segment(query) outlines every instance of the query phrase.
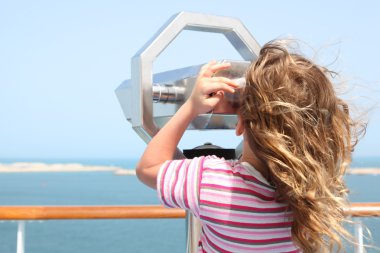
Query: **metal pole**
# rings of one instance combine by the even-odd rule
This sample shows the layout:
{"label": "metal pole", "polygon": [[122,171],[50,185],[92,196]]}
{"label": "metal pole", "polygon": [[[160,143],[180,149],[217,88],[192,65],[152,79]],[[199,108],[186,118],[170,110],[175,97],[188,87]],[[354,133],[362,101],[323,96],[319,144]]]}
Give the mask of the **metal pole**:
{"label": "metal pole", "polygon": [[17,240],[17,253],[24,253],[25,251],[25,220],[24,222],[23,220],[18,222]]}
{"label": "metal pole", "polygon": [[357,220],[359,221],[355,222],[355,231],[356,243],[357,243],[355,252],[358,253],[364,253],[364,249],[363,234],[363,228],[361,220]]}
{"label": "metal pole", "polygon": [[193,215],[189,212],[187,210],[186,215],[187,235],[187,246],[186,253],[194,253],[198,252],[198,243],[200,239],[201,225],[200,220],[198,219]]}

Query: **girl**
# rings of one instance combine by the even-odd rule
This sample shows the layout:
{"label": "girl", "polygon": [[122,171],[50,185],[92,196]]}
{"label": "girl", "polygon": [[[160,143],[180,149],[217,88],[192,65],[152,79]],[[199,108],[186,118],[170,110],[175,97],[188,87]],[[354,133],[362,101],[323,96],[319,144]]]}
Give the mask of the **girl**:
{"label": "girl", "polygon": [[258,59],[251,64],[246,76],[246,86],[241,92],[241,98],[236,134],[243,136],[243,153],[238,161],[228,161],[212,156],[180,160],[172,160],[179,142],[188,125],[198,114],[210,112],[222,99],[225,93],[234,93],[239,86],[228,78],[213,76],[215,72],[228,68],[230,64],[211,62],[201,69],[191,96],[150,142],[137,166],[137,174],[140,180],[152,188],[156,188],[161,202],[168,207],[181,207],[189,210],[202,221],[202,229],[199,251],[204,252],[328,252],[342,249],[342,238],[350,238],[349,234],[341,225],[345,220],[343,209],[347,205],[346,198],[347,190],[343,181],[343,176],[351,160],[351,153],[356,142],[355,125],[350,117],[347,104],[336,96],[329,76],[330,72],[300,55],[289,53],[286,48],[277,42],[270,42],[261,49]]}

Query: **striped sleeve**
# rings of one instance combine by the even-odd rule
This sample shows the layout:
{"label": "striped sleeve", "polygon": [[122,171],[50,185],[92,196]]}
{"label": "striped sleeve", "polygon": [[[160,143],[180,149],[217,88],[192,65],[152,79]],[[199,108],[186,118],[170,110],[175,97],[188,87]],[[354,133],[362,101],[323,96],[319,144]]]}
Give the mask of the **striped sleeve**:
{"label": "striped sleeve", "polygon": [[204,157],[193,158],[195,159],[173,160],[166,161],[161,167],[158,174],[157,183],[157,190],[159,199],[162,204],[168,207],[177,207],[189,210],[197,217],[199,217],[199,185],[201,173],[203,166]]}

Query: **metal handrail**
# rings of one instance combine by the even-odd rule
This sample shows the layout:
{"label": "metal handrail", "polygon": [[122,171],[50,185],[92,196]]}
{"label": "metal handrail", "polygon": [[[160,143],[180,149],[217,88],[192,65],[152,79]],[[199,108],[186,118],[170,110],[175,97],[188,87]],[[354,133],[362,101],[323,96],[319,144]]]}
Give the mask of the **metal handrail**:
{"label": "metal handrail", "polygon": [[[185,218],[185,211],[177,208],[167,208],[157,205],[131,205],[127,206],[0,206],[0,220],[40,220],[63,219],[150,219],[173,218]],[[345,210],[345,215],[353,217],[376,217],[380,216],[380,203],[351,203],[350,208]]]}

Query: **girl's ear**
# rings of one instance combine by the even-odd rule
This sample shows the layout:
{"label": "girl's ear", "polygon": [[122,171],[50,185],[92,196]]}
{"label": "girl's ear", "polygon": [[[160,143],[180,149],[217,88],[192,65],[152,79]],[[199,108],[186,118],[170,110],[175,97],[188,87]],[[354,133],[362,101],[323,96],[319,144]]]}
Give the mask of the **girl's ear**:
{"label": "girl's ear", "polygon": [[238,120],[235,130],[236,136],[241,136],[244,132],[244,124],[240,116],[238,114]]}

